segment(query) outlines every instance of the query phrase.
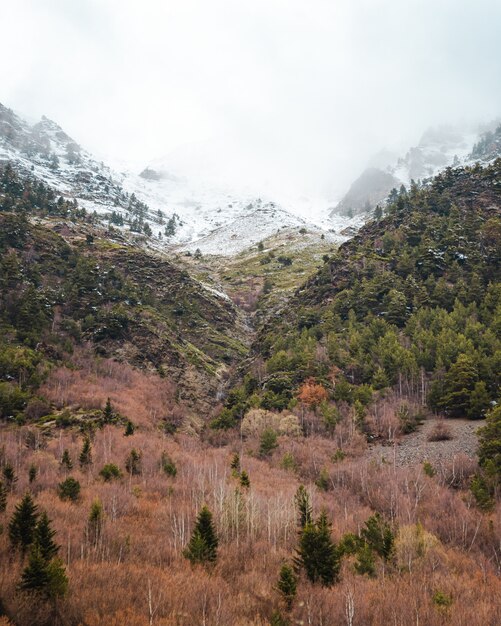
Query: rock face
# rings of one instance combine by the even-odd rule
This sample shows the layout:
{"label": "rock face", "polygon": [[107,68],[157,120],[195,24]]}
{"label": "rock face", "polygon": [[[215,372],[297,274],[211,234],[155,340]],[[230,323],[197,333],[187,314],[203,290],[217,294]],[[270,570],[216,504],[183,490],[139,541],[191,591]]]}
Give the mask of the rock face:
{"label": "rock face", "polygon": [[377,168],[367,168],[352,184],[349,190],[330,215],[341,214],[351,216],[363,213],[369,214],[377,204],[384,201],[393,187],[399,184],[399,180],[389,173]]}

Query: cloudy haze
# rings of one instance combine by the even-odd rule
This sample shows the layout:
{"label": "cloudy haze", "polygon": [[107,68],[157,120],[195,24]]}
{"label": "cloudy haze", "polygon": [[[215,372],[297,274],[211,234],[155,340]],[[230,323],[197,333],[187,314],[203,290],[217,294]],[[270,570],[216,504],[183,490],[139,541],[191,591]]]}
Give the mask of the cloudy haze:
{"label": "cloudy haze", "polygon": [[321,196],[343,187],[362,168],[373,153],[383,148],[398,149],[416,143],[426,126],[459,121],[488,121],[501,113],[501,1],[492,0],[160,0],[2,0],[2,17],[0,102],[34,119],[44,114],[53,119],[88,150],[140,166],[170,153],[167,162],[227,180],[299,195]]}

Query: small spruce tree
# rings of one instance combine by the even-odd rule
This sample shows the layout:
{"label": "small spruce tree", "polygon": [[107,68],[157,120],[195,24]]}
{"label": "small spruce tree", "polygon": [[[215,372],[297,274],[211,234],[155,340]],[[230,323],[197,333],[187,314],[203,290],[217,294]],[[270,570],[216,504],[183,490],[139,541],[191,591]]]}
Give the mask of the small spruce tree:
{"label": "small spruce tree", "polygon": [[55,543],[53,539],[56,533],[51,527],[51,523],[45,511],[40,516],[35,530],[34,543],[38,546],[41,556],[47,561],[52,560],[57,554],[59,550],[59,546]]}
{"label": "small spruce tree", "polygon": [[1,480],[0,482],[0,513],[1,513],[5,512],[7,504],[7,490],[3,482]]}
{"label": "small spruce tree", "polygon": [[63,452],[60,463],[61,467],[65,469],[65,471],[70,471],[73,467],[73,463],[69,452],[66,448]]}
{"label": "small spruce tree", "polygon": [[28,475],[30,484],[34,482],[36,480],[37,474],[37,470],[36,466],[32,464],[29,469]]}
{"label": "small spruce tree", "polygon": [[307,523],[302,530],[295,560],[296,569],[303,568],[308,579],[313,583],[319,583],[323,586],[328,587],[335,583],[339,579],[340,563],[340,554],[331,538],[331,529],[326,513],[323,511],[315,523]]}
{"label": "small spruce tree", "polygon": [[304,485],[300,485],[295,495],[295,503],[298,510],[299,516],[299,525],[302,530],[307,524],[311,524],[312,520],[312,509],[310,501],[309,495]]}
{"label": "small spruce tree", "polygon": [[109,396],[108,398],[105,407],[103,411],[103,422],[106,424],[112,423],[114,418],[114,412],[112,408],[111,402]]}
{"label": "small spruce tree", "polygon": [[281,595],[287,610],[290,611],[297,592],[297,576],[292,567],[286,563],[280,568],[279,579],[277,584],[277,588]]}
{"label": "small spruce tree", "polygon": [[88,434],[84,439],[81,452],[79,458],[79,463],[81,468],[84,469],[88,468],[92,463],[92,447],[90,439]]}
{"label": "small spruce tree", "polygon": [[37,507],[30,493],[26,493],[21,502],[16,505],[15,510],[9,523],[9,537],[12,547],[20,550],[23,556],[34,540],[38,514]]}
{"label": "small spruce tree", "polygon": [[190,540],[183,552],[183,555],[194,564],[198,563],[203,564],[214,564],[217,558],[217,553],[218,541],[212,518],[212,514],[204,504],[199,514]]}
{"label": "small spruce tree", "polygon": [[248,474],[245,470],[242,470],[241,474],[240,475],[240,485],[245,488],[249,488],[250,486],[250,480]]}
{"label": "small spruce tree", "polygon": [[266,428],[261,434],[259,451],[259,455],[264,458],[270,456],[274,449],[278,448],[277,436],[276,432],[270,428]]}
{"label": "small spruce tree", "polygon": [[126,424],[125,433],[124,431],[124,436],[131,436],[133,435],[135,431],[135,427],[132,421],[128,420]]}
{"label": "small spruce tree", "polygon": [[126,471],[131,475],[138,475],[141,473],[142,465],[142,457],[141,453],[134,449],[132,449],[126,459],[125,464]]}

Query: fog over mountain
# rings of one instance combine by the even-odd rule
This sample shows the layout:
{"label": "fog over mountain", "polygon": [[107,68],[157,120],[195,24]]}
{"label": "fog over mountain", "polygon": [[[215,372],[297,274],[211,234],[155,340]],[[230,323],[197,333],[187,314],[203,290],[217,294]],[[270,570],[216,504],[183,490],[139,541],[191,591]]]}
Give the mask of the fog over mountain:
{"label": "fog over mountain", "polygon": [[442,124],[468,125],[490,121],[499,114],[501,98],[501,57],[498,33],[501,16],[501,4],[495,0],[410,0],[404,3],[393,0],[313,0],[307,3],[294,0],[256,0],[250,4],[231,0],[150,0],[140,3],[129,0],[83,0],[79,2],[20,0],[2,7],[3,23],[17,27],[5,28],[0,43],[2,59],[0,101],[28,117],[39,118],[42,114],[58,121],[73,138],[104,158],[142,170],[147,164],[162,163],[174,173],[207,179],[272,195],[280,200],[335,202],[376,153],[387,149],[399,154],[416,145],[426,128]]}

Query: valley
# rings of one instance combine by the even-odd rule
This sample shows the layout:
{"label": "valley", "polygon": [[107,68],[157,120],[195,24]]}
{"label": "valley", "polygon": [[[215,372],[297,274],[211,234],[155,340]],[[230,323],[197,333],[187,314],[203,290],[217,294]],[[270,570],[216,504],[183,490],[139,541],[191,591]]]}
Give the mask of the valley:
{"label": "valley", "polygon": [[501,448],[500,380],[501,364],[501,173],[499,129],[466,146],[452,169],[453,151],[424,179],[387,191],[367,211],[343,204],[354,215],[308,220],[272,201],[199,189],[188,195],[189,183],[150,167],[137,174],[120,174],[95,160],[49,119],[32,126],[4,106],[0,110],[0,620],[1,626],[273,626],[480,625],[501,623]]}

